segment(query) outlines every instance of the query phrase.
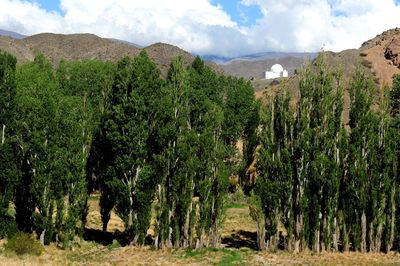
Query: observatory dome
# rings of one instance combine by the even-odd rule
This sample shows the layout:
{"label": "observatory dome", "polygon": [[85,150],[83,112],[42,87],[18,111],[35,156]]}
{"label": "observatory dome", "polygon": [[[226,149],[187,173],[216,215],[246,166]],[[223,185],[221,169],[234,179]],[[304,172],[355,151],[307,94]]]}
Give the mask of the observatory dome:
{"label": "observatory dome", "polygon": [[283,67],[279,64],[274,64],[271,68],[271,72],[276,73],[280,73],[284,71]]}

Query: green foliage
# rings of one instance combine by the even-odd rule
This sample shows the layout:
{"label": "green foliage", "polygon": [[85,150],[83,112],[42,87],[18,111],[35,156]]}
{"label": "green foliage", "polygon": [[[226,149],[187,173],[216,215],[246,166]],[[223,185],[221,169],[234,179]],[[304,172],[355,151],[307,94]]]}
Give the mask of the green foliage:
{"label": "green foliage", "polygon": [[390,92],[390,99],[391,115],[393,116],[397,116],[400,112],[400,75],[395,75],[393,78],[393,84],[392,89]]}
{"label": "green foliage", "polygon": [[105,177],[102,183],[102,196],[101,200],[103,221],[105,229],[108,221],[111,207],[115,206],[117,212],[125,222],[126,229],[135,244],[143,244],[150,221],[151,204],[156,184],[156,176],[153,172],[152,157],[152,144],[154,140],[150,138],[154,130],[155,110],[160,93],[162,82],[160,78],[160,73],[153,62],[148,58],[147,53],[143,52],[132,61],[127,58],[121,60],[118,64],[115,82],[113,86],[113,94],[110,107],[106,112],[102,126],[102,133],[109,148],[105,168]]}
{"label": "green foliage", "polygon": [[[38,55],[33,62],[21,65],[16,69],[16,58],[4,53],[0,53],[0,122],[2,126],[0,152],[0,218],[18,226],[19,230],[26,232],[36,232],[43,245],[57,240],[64,247],[70,246],[76,235],[82,234],[86,221],[88,193],[100,189],[100,206],[104,232],[110,217],[110,213],[113,208],[125,223],[126,235],[131,244],[143,245],[152,217],[156,228],[155,246],[198,247],[217,244],[220,240],[220,230],[229,182],[228,177],[242,172],[256,146],[259,105],[255,104],[251,84],[241,79],[217,76],[200,58],[196,58],[191,66],[186,67],[181,58],[175,58],[171,63],[166,81],[161,79],[159,70],[143,50],[135,59],[124,58],[116,64],[94,60],[74,61],[61,61],[56,71],[43,55]],[[237,152],[235,146],[239,138],[246,144],[246,164]],[[1,236],[12,236],[11,229],[1,223]],[[15,215],[8,215],[9,206],[15,206]]]}
{"label": "green foliage", "polygon": [[343,91],[340,73],[330,71],[324,64],[324,58],[320,55],[314,69],[306,68],[299,83],[300,98],[296,104],[291,105],[289,96],[284,92],[279,92],[267,105],[262,116],[260,142],[261,146],[258,156],[257,168],[259,175],[254,192],[259,197],[254,210],[262,208],[265,218],[265,238],[263,234],[263,230],[259,230],[259,246],[275,249],[278,241],[291,250],[311,249],[318,252],[322,250],[340,250],[340,242],[343,250],[355,249],[363,252],[370,251],[377,252],[383,249],[390,250],[395,240],[396,224],[395,220],[397,203],[394,198],[398,190],[398,138],[396,76],[389,100],[385,90],[382,96],[380,106],[374,112],[374,86],[372,80],[359,69],[349,87],[350,107],[348,127],[342,123],[343,101]]}
{"label": "green foliage", "polygon": [[244,137],[245,131],[246,128],[251,127],[251,123],[258,121],[256,120],[254,121],[252,106],[254,101],[254,91],[249,81],[245,81],[244,79],[239,79],[228,77],[224,82],[227,89],[226,90],[227,95],[226,100],[224,103],[224,115],[225,117],[223,130],[224,138],[227,143],[231,143],[240,138]]}
{"label": "green foliage", "polygon": [[120,243],[116,240],[112,240],[114,241],[109,245],[107,247],[108,250],[111,251],[117,249],[121,247]]}
{"label": "green foliage", "polygon": [[14,122],[15,108],[14,104],[15,92],[15,81],[16,59],[11,55],[0,51],[0,124],[1,128],[0,145],[0,221],[0,238],[9,235],[13,230],[12,228],[14,224],[11,218],[8,214],[9,205],[14,196],[15,180],[19,175],[16,165],[14,151],[14,146],[12,136],[14,128]]}
{"label": "green foliage", "polygon": [[23,255],[27,254],[34,255],[38,256],[42,254],[43,250],[43,248],[40,244],[31,234],[20,232],[19,232],[9,239],[8,240],[4,247],[6,251],[9,251],[14,252],[18,255]]}
{"label": "green foliage", "polygon": [[14,236],[18,231],[17,225],[12,217],[2,217],[2,218],[0,221],[0,239],[3,238],[10,238]]}

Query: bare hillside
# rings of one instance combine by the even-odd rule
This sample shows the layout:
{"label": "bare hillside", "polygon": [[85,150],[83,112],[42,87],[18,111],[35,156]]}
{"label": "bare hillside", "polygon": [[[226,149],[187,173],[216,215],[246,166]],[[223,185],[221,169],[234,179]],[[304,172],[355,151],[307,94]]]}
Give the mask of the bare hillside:
{"label": "bare hillside", "polygon": [[272,58],[257,60],[250,60],[240,59],[231,61],[225,64],[220,65],[224,70],[228,74],[249,79],[252,78],[256,79],[260,79],[264,78],[264,72],[270,70],[271,66],[278,63],[282,65],[289,73],[291,75],[306,62],[310,60],[306,57],[302,58],[290,56],[286,57],[278,58]]}
{"label": "bare hillside", "polygon": [[[92,59],[116,61],[125,56],[136,56],[142,50],[128,43],[102,38],[92,34],[74,34],[68,35],[47,33],[43,33],[20,39],[15,39],[11,37],[4,36],[0,36],[0,49],[15,55],[20,63],[24,63],[33,60],[35,56],[40,53],[44,54],[55,66],[62,60],[73,60]],[[194,58],[191,54],[175,46],[162,43],[158,43],[144,48],[150,56],[159,67],[163,75],[166,74],[169,64],[174,56],[181,56],[186,64],[190,64]],[[218,72],[223,72],[215,63],[207,62],[212,68]]]}
{"label": "bare hillside", "polygon": [[360,49],[361,51],[361,56],[365,57],[366,62],[367,60],[367,65],[372,71],[380,85],[385,85],[392,86],[392,79],[393,75],[400,74],[400,29],[396,28],[396,29],[389,30],[377,36],[373,39],[364,43]]}

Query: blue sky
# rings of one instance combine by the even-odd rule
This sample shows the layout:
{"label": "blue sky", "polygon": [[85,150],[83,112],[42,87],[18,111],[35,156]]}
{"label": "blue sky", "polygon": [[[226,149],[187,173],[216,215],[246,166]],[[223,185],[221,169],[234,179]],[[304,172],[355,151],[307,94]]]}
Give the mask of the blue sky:
{"label": "blue sky", "polygon": [[247,6],[241,3],[241,1],[227,0],[213,0],[212,3],[215,4],[220,5],[223,9],[225,11],[229,14],[232,20],[236,22],[241,26],[250,26],[255,24],[258,19],[262,18],[262,13],[259,6],[255,5],[251,5]]}
{"label": "blue sky", "polygon": [[[198,54],[212,54],[224,56],[232,56],[269,51],[296,52],[314,52],[323,49],[335,51],[359,47],[363,42],[386,30],[400,26],[400,0],[195,0],[22,0],[0,0],[0,29],[14,31],[22,34],[29,35],[45,32],[64,33],[92,33],[102,37],[121,39],[143,45],[149,45],[156,42],[169,43]],[[62,2],[63,10],[59,9]]]}
{"label": "blue sky", "polygon": [[60,8],[60,1],[58,0],[37,0],[36,2],[43,8],[48,11],[55,11],[61,13],[62,13],[61,9]]}

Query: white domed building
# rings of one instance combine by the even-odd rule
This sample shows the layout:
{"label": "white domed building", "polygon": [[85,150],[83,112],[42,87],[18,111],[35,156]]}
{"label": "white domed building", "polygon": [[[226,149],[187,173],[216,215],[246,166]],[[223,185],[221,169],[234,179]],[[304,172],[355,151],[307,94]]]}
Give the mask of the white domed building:
{"label": "white domed building", "polygon": [[271,70],[265,72],[265,79],[273,79],[283,77],[288,77],[288,71],[283,68],[282,65],[278,64],[274,64],[271,68]]}

